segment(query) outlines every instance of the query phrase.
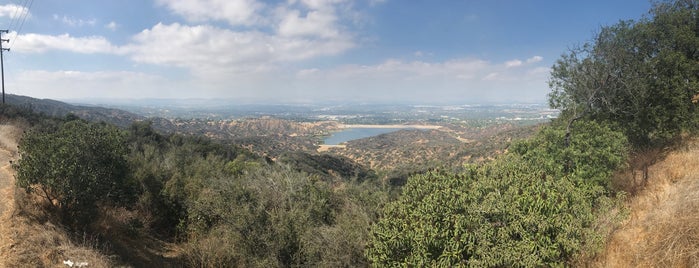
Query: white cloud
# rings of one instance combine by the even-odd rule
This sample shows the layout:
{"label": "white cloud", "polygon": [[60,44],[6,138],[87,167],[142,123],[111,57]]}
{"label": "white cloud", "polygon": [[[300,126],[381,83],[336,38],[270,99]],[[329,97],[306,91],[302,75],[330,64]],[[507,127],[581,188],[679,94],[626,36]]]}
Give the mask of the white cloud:
{"label": "white cloud", "polygon": [[531,63],[535,63],[539,62],[543,60],[543,57],[539,56],[534,56],[526,60],[526,63],[531,64]]}
{"label": "white cloud", "polygon": [[275,5],[262,3],[255,0],[157,0],[158,4],[165,6],[173,12],[193,22],[226,21],[234,28],[228,28],[209,24],[191,25],[176,23],[168,24],[160,23],[135,35],[130,43],[124,47],[133,61],[145,63],[188,68],[195,74],[206,75],[214,73],[245,72],[258,72],[273,69],[284,62],[305,60],[321,56],[334,55],[344,52],[356,46],[353,34],[347,31],[341,24],[351,11],[351,4],[346,0],[288,0]]}
{"label": "white cloud", "polygon": [[539,56],[534,56],[532,57],[527,59],[524,62],[518,59],[507,61],[503,64],[508,68],[511,68],[523,66],[525,64],[530,64],[537,63],[543,60],[543,57]]}
{"label": "white cloud", "polygon": [[14,50],[20,53],[41,53],[51,50],[59,50],[87,54],[99,53],[127,55],[136,62],[188,68],[196,73],[219,72],[256,72],[269,69],[281,62],[304,60],[320,56],[338,54],[355,46],[351,39],[341,36],[321,38],[298,36],[283,36],[257,31],[234,31],[209,25],[189,26],[176,23],[167,25],[160,23],[151,28],[144,30],[133,37],[131,43],[120,47],[112,44],[109,40],[102,36],[75,37],[68,34],[55,35],[31,34],[24,34],[17,37]]}
{"label": "white cloud", "polygon": [[300,11],[296,10],[291,10],[283,13],[285,13],[278,27],[278,31],[281,36],[307,36],[325,38],[331,38],[336,37],[340,34],[335,24],[338,19],[333,12],[323,11],[310,11],[305,16],[301,16]]}
{"label": "white cloud", "polygon": [[222,67],[234,63],[247,63],[252,64],[266,58],[274,52],[274,48],[267,39],[265,34],[258,32],[237,32],[208,25],[192,26],[181,25],[177,23],[168,25],[160,23],[134,36],[134,43],[128,46],[128,50],[135,61],[154,64],[196,68],[208,65],[218,66]]}
{"label": "white cloud", "polygon": [[110,30],[115,31],[119,26],[116,22],[112,21],[110,22],[104,26],[106,28]]}
{"label": "white cloud", "polygon": [[[336,4],[341,4],[339,3],[348,2],[345,0],[300,0],[299,2],[311,9],[318,10],[329,9],[333,9]],[[295,0],[290,0],[289,2],[293,4],[297,1]]]}
{"label": "white cloud", "polygon": [[322,55],[330,55],[342,52],[353,46],[350,40],[340,38],[327,40],[282,37],[256,31],[238,32],[207,25],[195,26],[188,26],[175,23],[169,25],[159,24],[136,35],[133,43],[125,48],[134,61],[155,64],[186,67],[196,72],[260,71],[269,69],[278,62],[302,60]]}
{"label": "white cloud", "polygon": [[183,17],[187,20],[193,22],[220,21],[225,21],[234,26],[241,25],[249,26],[259,23],[262,19],[259,13],[266,5],[255,0],[156,0],[158,4],[165,6],[173,12]]}
{"label": "white cloud", "polygon": [[19,5],[11,4],[8,4],[4,5],[0,5],[0,17],[8,17],[12,19],[17,18],[23,16],[26,12],[27,16],[27,17],[31,17],[29,10],[25,7]]}
{"label": "white cloud", "polygon": [[508,68],[517,67],[522,65],[524,63],[520,60],[516,59],[514,60],[512,60],[505,62],[505,66]]}
{"label": "white cloud", "polygon": [[[101,36],[73,37],[68,34],[54,35],[48,35],[29,33],[15,37],[15,43],[12,50],[21,53],[42,53],[51,50],[60,50],[86,54],[101,53],[119,53],[120,49],[112,44],[105,38]],[[17,35],[13,31],[10,35]]]}
{"label": "white cloud", "polygon": [[488,80],[490,81],[497,80],[499,76],[499,73],[495,72],[487,74],[484,78],[483,76],[483,80]]}
{"label": "white cloud", "polygon": [[71,17],[65,16],[60,16],[54,13],[53,18],[54,20],[59,21],[64,24],[73,27],[92,26],[96,25],[97,21],[97,20],[93,18],[88,20],[78,19]]}

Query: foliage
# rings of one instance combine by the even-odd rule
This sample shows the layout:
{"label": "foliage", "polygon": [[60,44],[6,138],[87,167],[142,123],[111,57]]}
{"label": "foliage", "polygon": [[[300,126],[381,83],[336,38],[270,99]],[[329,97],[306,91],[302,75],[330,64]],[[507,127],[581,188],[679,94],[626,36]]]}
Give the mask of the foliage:
{"label": "foliage", "polygon": [[101,124],[88,123],[80,120],[73,120],[63,124],[54,132],[46,132],[32,131],[26,134],[19,144],[19,152],[22,158],[13,165],[16,171],[17,185],[29,191],[35,192],[43,197],[51,204],[59,208],[70,217],[75,217],[79,220],[90,215],[98,201],[110,201],[122,203],[130,199],[132,195],[128,177],[129,171],[125,156],[124,133],[112,126]]}
{"label": "foliage", "polygon": [[214,142],[205,138],[176,135],[163,136],[153,130],[150,122],[137,122],[132,125],[129,130],[128,142],[130,150],[129,161],[134,179],[139,185],[139,197],[135,207],[141,214],[142,223],[147,227],[163,235],[170,236],[175,234],[179,225],[183,224],[183,219],[187,217],[186,204],[189,196],[185,196],[180,187],[188,182],[193,185],[203,183],[202,179],[225,171],[230,174],[237,172],[234,166],[239,164],[236,160],[252,158],[251,163],[255,162],[255,158],[249,152],[234,146],[228,146]]}
{"label": "foliage", "polygon": [[601,238],[594,228],[598,216],[611,206],[602,206],[613,201],[605,195],[604,188],[612,171],[624,161],[625,140],[622,134],[592,122],[578,122],[569,148],[562,144],[564,132],[560,127],[545,128],[532,139],[514,146],[513,151],[490,163],[480,166],[469,166],[467,171],[457,174],[434,172],[411,177],[398,200],[387,205],[382,218],[372,227],[372,239],[366,253],[369,259],[377,266],[399,266],[404,265],[427,266],[563,266],[582,251],[592,251],[598,248]]}
{"label": "foliage", "polygon": [[[367,239],[366,229],[371,219],[370,209],[364,209],[362,200],[343,191],[336,192],[326,183],[284,167],[265,167],[251,171],[245,176],[231,178],[212,176],[197,186],[183,184],[184,192],[188,192],[187,212],[188,258],[192,265],[214,267],[219,261],[240,266],[284,267],[289,266],[363,266],[367,263],[363,255],[363,247]],[[225,243],[228,247],[211,250],[207,245],[214,241],[218,244]],[[347,187],[364,192],[361,185]]]}
{"label": "foliage", "polygon": [[[136,207],[146,228],[167,237],[175,237],[183,243],[185,260],[192,266],[207,267],[236,266],[252,267],[319,266],[364,266],[368,263],[363,255],[369,223],[378,217],[377,210],[387,199],[371,176],[363,182],[346,177],[342,180],[321,180],[316,176],[297,171],[308,167],[315,172],[319,166],[358,168],[332,158],[304,158],[305,154],[294,154],[294,160],[309,165],[287,166],[270,163],[246,150],[234,146],[219,144],[207,139],[175,135],[163,136],[152,131],[150,123],[135,123],[131,128],[129,137],[131,152],[129,159],[134,178],[139,182],[141,192]],[[355,176],[352,168],[343,175]]]}
{"label": "foliage", "polygon": [[695,0],[675,0],[655,4],[649,16],[639,21],[622,21],[614,25],[605,27],[595,36],[594,41],[573,49],[559,59],[553,67],[549,84],[553,91],[548,95],[551,107],[562,110],[564,117],[570,119],[584,117],[613,122],[621,127],[632,143],[637,146],[645,146],[665,141],[696,125],[696,105],[692,102],[695,95],[699,93],[699,54],[697,50],[699,44],[699,3]]}
{"label": "foliage", "polygon": [[316,155],[304,152],[288,152],[280,155],[277,161],[284,164],[291,166],[300,171],[310,174],[317,175],[325,179],[330,180],[340,178],[351,179],[355,179],[360,182],[367,179],[377,178],[375,172],[363,166],[358,164],[346,157],[324,154]]}
{"label": "foliage", "polygon": [[629,148],[627,140],[623,133],[614,130],[608,125],[583,120],[574,122],[571,127],[573,135],[570,136],[570,143],[567,147],[564,143],[566,130],[560,124],[544,127],[532,138],[514,143],[510,148],[512,152],[520,155],[533,166],[540,168],[550,176],[567,176],[591,185],[609,188],[609,179],[613,171],[623,164],[626,159]]}

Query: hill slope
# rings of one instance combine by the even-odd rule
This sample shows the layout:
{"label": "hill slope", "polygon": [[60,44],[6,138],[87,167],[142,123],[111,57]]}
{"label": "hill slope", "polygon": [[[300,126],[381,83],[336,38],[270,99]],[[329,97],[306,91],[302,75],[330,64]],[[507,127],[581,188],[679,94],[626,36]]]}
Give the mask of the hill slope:
{"label": "hill slope", "polygon": [[671,152],[663,159],[649,168],[648,185],[634,197],[630,199],[628,205],[631,215],[609,238],[606,250],[593,266],[602,267],[697,267],[699,263],[699,139],[694,138],[682,147]]}
{"label": "hill slope", "polygon": [[104,121],[122,127],[130,126],[132,122],[145,119],[145,117],[128,112],[123,110],[99,107],[74,105],[50,99],[38,99],[30,97],[8,94],[6,96],[6,103],[21,107],[26,107],[37,113],[42,113],[50,116],[61,117],[71,113],[86,120],[95,122]]}

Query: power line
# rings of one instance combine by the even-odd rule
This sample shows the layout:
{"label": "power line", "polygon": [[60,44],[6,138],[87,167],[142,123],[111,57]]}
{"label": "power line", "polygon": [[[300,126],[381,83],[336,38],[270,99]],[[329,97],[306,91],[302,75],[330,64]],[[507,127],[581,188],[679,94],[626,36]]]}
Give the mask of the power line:
{"label": "power line", "polygon": [[16,35],[15,37],[9,45],[9,48],[11,48],[16,40],[19,38],[19,35],[27,18],[29,14],[29,10],[30,10],[32,6],[34,1],[32,0],[28,0],[28,4],[29,3],[24,10],[24,15],[22,19],[22,21],[17,31],[16,30]]}
{"label": "power line", "polygon": [[10,17],[10,20],[9,24],[7,28],[8,30],[12,29],[16,26],[26,10],[27,5],[29,0],[24,0],[23,2],[19,1],[15,5],[16,7]]}

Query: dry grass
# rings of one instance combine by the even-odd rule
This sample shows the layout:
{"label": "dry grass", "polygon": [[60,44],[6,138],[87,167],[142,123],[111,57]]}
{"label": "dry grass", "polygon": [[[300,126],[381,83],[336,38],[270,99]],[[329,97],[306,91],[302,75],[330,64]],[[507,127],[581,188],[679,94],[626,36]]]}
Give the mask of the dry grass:
{"label": "dry grass", "polygon": [[59,226],[51,223],[51,216],[45,213],[46,208],[37,198],[17,189],[14,196],[16,206],[9,218],[3,218],[4,222],[8,223],[5,230],[0,231],[9,235],[3,239],[10,244],[7,248],[3,249],[0,255],[3,259],[5,267],[67,267],[62,261],[85,262],[90,267],[114,267],[114,263],[99,250],[100,244],[95,238],[84,235],[79,239],[71,239],[67,231]]}
{"label": "dry grass", "polygon": [[[606,249],[597,260],[589,265],[596,267],[699,267],[699,140],[695,139],[687,142],[684,146],[669,153],[661,160],[649,167],[647,181],[644,188],[638,191],[634,197],[630,198],[628,205],[631,215],[609,238]],[[626,185],[638,186],[637,176],[627,174],[626,178],[635,180]]]}

